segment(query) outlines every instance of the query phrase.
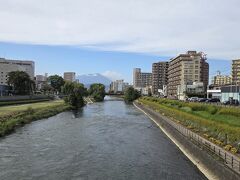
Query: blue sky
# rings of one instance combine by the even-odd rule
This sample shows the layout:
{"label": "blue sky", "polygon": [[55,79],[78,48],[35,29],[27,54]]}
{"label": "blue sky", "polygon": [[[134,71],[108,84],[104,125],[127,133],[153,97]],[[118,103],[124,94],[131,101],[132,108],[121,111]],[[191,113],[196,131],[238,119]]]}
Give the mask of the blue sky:
{"label": "blue sky", "polygon": [[125,0],[52,0],[41,0],[36,1],[30,0],[0,0],[0,56],[15,59],[31,59],[36,61],[36,73],[41,74],[48,72],[51,74],[61,74],[65,71],[76,71],[77,74],[99,73],[115,78],[123,78],[131,82],[132,68],[136,67],[140,67],[145,71],[150,71],[152,62],[168,59],[189,50],[193,50],[206,53],[210,64],[210,75],[214,75],[217,70],[221,70],[223,74],[229,74],[230,68],[231,60],[240,58],[240,40],[239,36],[240,28],[240,0],[234,0]]}
{"label": "blue sky", "polygon": [[[43,74],[45,73],[62,75],[64,71],[74,71],[79,75],[83,74],[100,73],[113,78],[113,79],[122,78],[129,82],[133,81],[132,80],[132,69],[135,67],[140,67],[144,71],[150,72],[152,63],[160,61],[169,60],[170,57],[168,57],[153,55],[140,53],[136,53],[108,51],[95,50],[86,48],[82,48],[69,46],[59,46],[37,45],[26,45],[22,44],[6,43],[0,42],[0,57],[10,58],[11,59],[34,60],[36,64],[36,74]],[[231,61],[227,60],[221,60],[212,59],[208,60],[210,67],[210,75],[215,75],[217,70],[221,70],[223,74],[229,74],[231,66]]]}

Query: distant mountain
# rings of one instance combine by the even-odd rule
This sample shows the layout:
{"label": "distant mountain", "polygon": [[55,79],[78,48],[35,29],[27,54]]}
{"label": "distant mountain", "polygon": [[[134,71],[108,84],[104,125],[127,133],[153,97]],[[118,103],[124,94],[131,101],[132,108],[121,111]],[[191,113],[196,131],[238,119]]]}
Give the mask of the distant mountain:
{"label": "distant mountain", "polygon": [[108,91],[110,83],[113,82],[110,79],[98,73],[94,73],[96,74],[89,74],[76,76],[78,77],[75,79],[79,79],[79,82],[84,84],[85,86],[85,87],[89,88],[91,84],[96,83],[100,83],[105,85],[106,87],[106,91]]}

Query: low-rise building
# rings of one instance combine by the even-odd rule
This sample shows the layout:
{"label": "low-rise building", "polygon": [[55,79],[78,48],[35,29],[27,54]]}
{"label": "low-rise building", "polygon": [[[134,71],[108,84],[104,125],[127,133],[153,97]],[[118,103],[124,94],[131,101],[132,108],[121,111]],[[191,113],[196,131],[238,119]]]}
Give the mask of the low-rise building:
{"label": "low-rise building", "polygon": [[232,85],[228,85],[230,86],[225,86],[221,87],[221,102],[223,102],[231,100],[238,100],[240,103],[240,86]]}

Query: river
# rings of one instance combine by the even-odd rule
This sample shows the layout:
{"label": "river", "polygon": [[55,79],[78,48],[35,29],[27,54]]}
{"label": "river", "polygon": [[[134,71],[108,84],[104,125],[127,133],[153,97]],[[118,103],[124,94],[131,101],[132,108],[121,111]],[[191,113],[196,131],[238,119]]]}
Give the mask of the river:
{"label": "river", "polygon": [[6,180],[79,180],[166,180],[191,180],[206,179],[203,175],[160,130],[157,126],[150,121],[144,114],[140,112],[131,105],[127,105],[122,101],[106,101],[103,103],[97,103],[85,106],[82,111],[75,115],[71,112],[65,112],[50,118],[34,122],[16,130],[16,132],[12,134],[0,139],[0,180]]}

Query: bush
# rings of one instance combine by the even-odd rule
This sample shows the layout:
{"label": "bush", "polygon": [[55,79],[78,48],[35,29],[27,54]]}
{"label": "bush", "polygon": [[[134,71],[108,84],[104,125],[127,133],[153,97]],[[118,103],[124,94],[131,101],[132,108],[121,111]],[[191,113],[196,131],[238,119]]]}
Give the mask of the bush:
{"label": "bush", "polygon": [[[140,93],[132,87],[131,87],[127,88],[127,89],[124,94],[124,98],[125,102],[132,102],[138,98],[140,97]],[[156,99],[153,99],[154,102]]]}
{"label": "bush", "polygon": [[240,117],[240,109],[236,108],[232,108],[234,107],[230,108],[223,108],[217,113],[219,114],[230,115],[238,117]]}

